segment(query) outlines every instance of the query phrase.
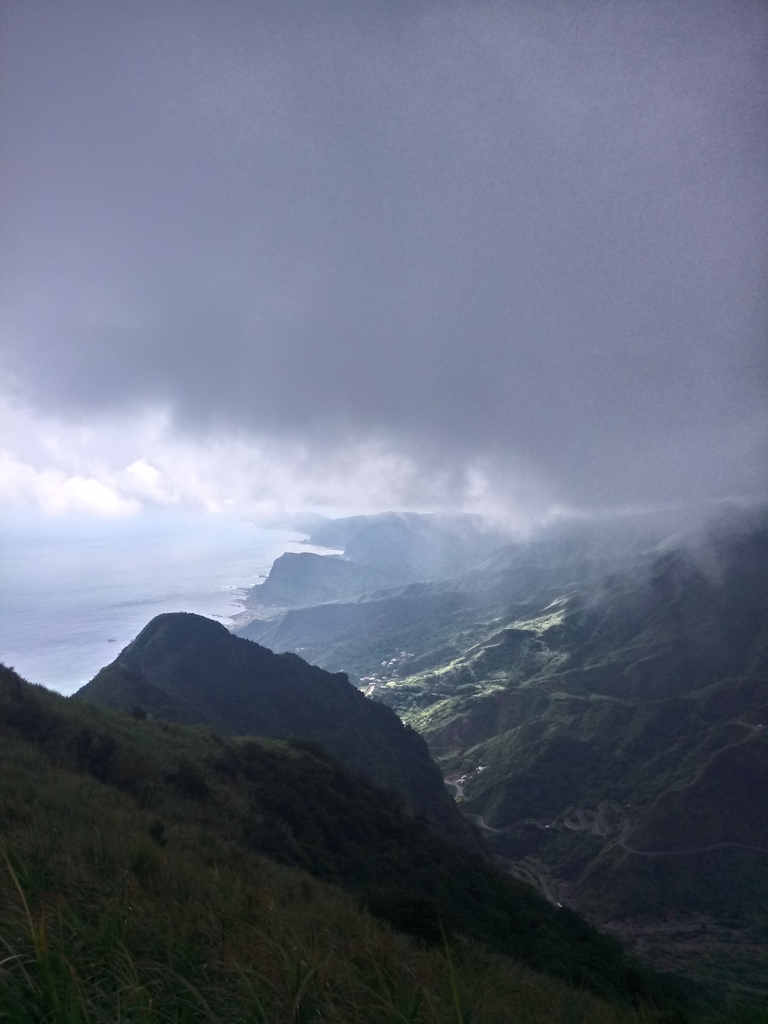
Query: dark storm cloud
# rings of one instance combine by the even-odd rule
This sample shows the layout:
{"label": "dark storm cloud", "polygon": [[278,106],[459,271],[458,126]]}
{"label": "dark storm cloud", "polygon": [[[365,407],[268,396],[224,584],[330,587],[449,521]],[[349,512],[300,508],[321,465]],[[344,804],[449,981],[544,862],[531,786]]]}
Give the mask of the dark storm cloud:
{"label": "dark storm cloud", "polygon": [[766,240],[765,7],[751,2],[440,3],[419,2],[57,3],[6,3],[4,10],[2,327],[10,382],[38,410],[77,417],[157,403],[171,407],[179,430],[197,435],[222,426],[329,447],[351,437],[384,437],[411,454],[458,467],[473,460],[540,480],[564,500],[589,504],[759,493],[765,489],[766,402],[764,353]]}

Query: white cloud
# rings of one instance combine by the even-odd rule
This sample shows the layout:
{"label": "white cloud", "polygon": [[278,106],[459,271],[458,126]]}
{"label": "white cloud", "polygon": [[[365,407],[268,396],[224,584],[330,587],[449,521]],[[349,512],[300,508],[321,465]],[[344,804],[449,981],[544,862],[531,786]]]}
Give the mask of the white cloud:
{"label": "white cloud", "polygon": [[133,463],[126,467],[126,472],[131,474],[149,486],[156,485],[161,475],[159,471],[148,463],[145,459],[138,459]]}
{"label": "white cloud", "polygon": [[[278,521],[289,513],[313,509],[332,516],[397,508],[417,511],[460,510],[480,513],[519,532],[559,514],[572,514],[580,506],[566,499],[534,465],[510,454],[503,458],[446,458],[442,450],[410,446],[402,438],[338,435],[328,440],[304,443],[221,429],[203,434],[177,428],[168,410],[157,408],[90,419],[87,425],[36,413],[30,406],[0,395],[0,511],[29,506],[52,516],[76,513],[115,518],[134,515],[145,509],[233,513],[258,521]],[[724,440],[723,464],[727,448],[756,446],[766,430],[766,420],[746,419],[740,436]],[[733,497],[740,495],[736,476],[731,487]],[[693,489],[687,501],[702,500]]]}
{"label": "white cloud", "polygon": [[488,504],[490,489],[480,469],[459,472],[438,462],[412,455],[376,438],[339,439],[324,450],[295,442],[280,441],[223,431],[200,438],[175,432],[169,414],[156,409],[132,415],[106,417],[85,427],[50,417],[42,418],[27,406],[0,397],[0,427],[7,444],[0,457],[0,507],[33,506],[51,515],[84,512],[100,516],[126,516],[145,508],[170,507],[211,512],[236,511],[263,519],[310,507],[331,511],[352,509],[375,511],[392,507],[420,509],[463,507],[476,509]]}
{"label": "white cloud", "polygon": [[106,517],[117,517],[130,515],[139,511],[141,507],[138,501],[121,493],[119,489],[106,481],[79,475],[68,476],[63,470],[51,467],[40,469],[20,460],[9,451],[0,451],[0,503],[7,505],[30,504],[51,515],[67,513],[86,513]]}

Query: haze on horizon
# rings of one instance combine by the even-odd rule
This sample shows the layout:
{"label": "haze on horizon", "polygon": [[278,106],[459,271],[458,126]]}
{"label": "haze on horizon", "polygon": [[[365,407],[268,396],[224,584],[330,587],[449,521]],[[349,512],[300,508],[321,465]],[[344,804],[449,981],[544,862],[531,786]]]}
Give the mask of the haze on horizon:
{"label": "haze on horizon", "polygon": [[282,0],[103,4],[94,0],[6,0],[0,15],[2,57],[0,183],[0,500],[5,508],[123,516],[144,508],[231,509],[262,517],[289,509],[461,508],[534,518],[548,508],[601,508],[765,497],[768,493],[766,355],[768,9],[759,0],[585,0],[573,3],[394,0]]}

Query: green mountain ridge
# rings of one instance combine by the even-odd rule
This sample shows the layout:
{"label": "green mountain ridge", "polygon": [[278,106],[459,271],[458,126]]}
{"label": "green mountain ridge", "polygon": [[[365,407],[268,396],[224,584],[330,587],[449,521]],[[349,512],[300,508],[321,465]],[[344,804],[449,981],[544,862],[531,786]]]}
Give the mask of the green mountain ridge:
{"label": "green mountain ridge", "polygon": [[[313,604],[311,586],[300,603],[299,587],[291,594],[295,605],[281,616],[239,621],[233,631],[277,650],[292,650],[332,671],[344,670],[357,681],[373,674],[381,676],[381,666],[405,649],[424,667],[441,665],[497,632],[515,602],[540,601],[548,592],[552,600],[588,583],[594,583],[621,565],[634,563],[640,553],[666,535],[653,523],[640,530],[599,524],[549,532],[541,541],[506,543],[468,568],[445,564],[443,578],[431,578],[358,596],[353,601]],[[396,544],[389,549],[389,567],[395,565],[400,550]],[[386,537],[379,537],[379,547],[384,547]]]}

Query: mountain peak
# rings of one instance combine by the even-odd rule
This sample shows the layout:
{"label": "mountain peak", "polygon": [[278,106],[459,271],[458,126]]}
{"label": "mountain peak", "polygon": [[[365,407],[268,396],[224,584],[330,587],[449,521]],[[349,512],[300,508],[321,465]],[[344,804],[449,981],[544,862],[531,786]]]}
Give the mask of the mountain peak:
{"label": "mountain peak", "polygon": [[309,664],[294,653],[277,654],[253,642],[234,636],[219,623],[191,613],[170,613],[156,616],[110,665],[106,666],[74,696],[110,709],[129,713],[138,705],[152,718],[211,726],[224,734],[299,738],[317,741],[355,773],[403,793],[413,813],[424,814],[444,834],[477,850],[483,846],[444,788],[440,771],[430,757],[425,741],[413,730],[405,726],[391,709],[367,699],[341,672],[333,674]]}

